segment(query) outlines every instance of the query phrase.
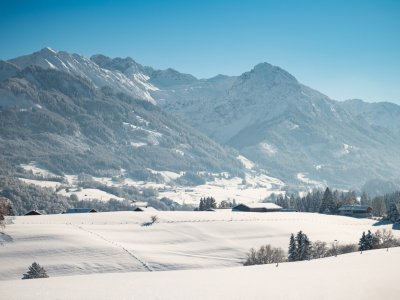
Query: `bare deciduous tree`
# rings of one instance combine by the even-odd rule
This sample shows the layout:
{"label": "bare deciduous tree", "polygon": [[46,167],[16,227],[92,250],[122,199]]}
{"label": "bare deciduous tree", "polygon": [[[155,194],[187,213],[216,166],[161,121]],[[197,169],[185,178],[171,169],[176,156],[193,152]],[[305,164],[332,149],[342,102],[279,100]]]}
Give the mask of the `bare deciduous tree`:
{"label": "bare deciduous tree", "polygon": [[5,216],[9,215],[11,212],[11,206],[10,201],[6,198],[4,197],[0,197],[0,228],[4,228],[5,226]]}
{"label": "bare deciduous tree", "polygon": [[285,255],[284,251],[280,248],[275,248],[270,245],[264,245],[266,246],[261,246],[259,250],[257,252],[254,248],[250,249],[249,253],[247,254],[247,258],[245,262],[244,263],[245,266],[251,265],[264,264],[269,264],[282,262],[284,259]]}
{"label": "bare deciduous tree", "polygon": [[158,220],[158,216],[156,215],[152,215],[151,218],[151,223],[153,224],[157,222]]}
{"label": "bare deciduous tree", "polygon": [[311,257],[313,259],[322,258],[327,256],[328,249],[327,244],[326,242],[320,241],[316,241],[312,244]]}

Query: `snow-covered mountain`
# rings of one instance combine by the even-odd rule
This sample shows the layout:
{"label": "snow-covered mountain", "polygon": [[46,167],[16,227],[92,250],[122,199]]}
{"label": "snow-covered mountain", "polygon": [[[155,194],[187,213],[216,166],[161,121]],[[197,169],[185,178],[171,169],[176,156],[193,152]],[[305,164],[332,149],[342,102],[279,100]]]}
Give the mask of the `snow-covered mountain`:
{"label": "snow-covered mountain", "polygon": [[125,93],[136,98],[147,100],[154,103],[154,100],[148,92],[149,89],[156,88],[145,84],[140,75],[135,77],[135,73],[128,77],[119,70],[111,70],[103,68],[90,59],[78,54],[65,52],[66,51],[56,51],[48,47],[32,54],[11,59],[9,62],[23,69],[29,66],[35,65],[45,69],[52,69],[62,71],[85,79],[91,83],[97,88],[110,87],[114,89]]}
{"label": "snow-covered mountain", "polygon": [[[270,171],[272,175],[293,182],[308,184],[328,184],[346,188],[358,187],[368,180],[376,178],[382,178],[396,181],[399,175],[400,157],[396,154],[400,143],[398,132],[400,119],[399,106],[392,104],[365,105],[361,108],[350,104],[336,101],[298,82],[292,75],[278,67],[266,63],[262,63],[255,66],[252,70],[237,77],[221,76],[186,84],[172,85],[152,92],[153,96],[163,108],[170,112],[179,114],[194,127],[199,129],[218,142],[234,147],[244,155]],[[390,113],[392,121],[385,121]],[[382,109],[387,113],[382,117]]]}
{"label": "snow-covered mountain", "polygon": [[245,168],[236,157],[236,152],[226,149],[172,115],[165,112],[153,103],[149,90],[156,90],[141,71],[134,70],[133,66],[123,71],[104,69],[91,60],[79,55],[45,49],[30,55],[14,59],[8,62],[0,62],[0,105],[0,171],[15,170],[21,164],[33,162],[57,174],[78,174],[83,172],[94,175],[110,175],[123,173],[128,177],[140,180],[163,180],[157,175],[148,170],[181,172],[187,175],[188,179],[199,180],[195,174],[200,171],[205,174],[224,172],[234,175],[244,174]]}
{"label": "snow-covered mountain", "polygon": [[387,129],[392,132],[398,135],[400,134],[400,106],[393,103],[387,102],[368,103],[363,101],[359,99],[353,99],[342,102],[342,106],[354,116],[358,118],[366,120],[372,125],[381,127]]}
{"label": "snow-covered mountain", "polygon": [[[379,103],[371,104],[356,100],[338,102],[298,82],[296,78],[281,68],[265,63],[258,64],[253,69],[238,76],[219,75],[208,79],[199,79],[189,74],[183,74],[173,69],[159,70],[139,64],[131,58],[111,58],[98,54],[89,58],[76,54],[44,48],[40,51],[4,62],[0,60],[0,75],[4,88],[0,92],[2,104],[9,106],[18,102],[21,108],[30,107],[31,88],[21,78],[15,79],[18,74],[24,73],[30,84],[39,84],[35,89],[49,88],[50,78],[32,67],[37,66],[44,70],[60,72],[58,76],[71,75],[82,84],[91,86],[87,89],[73,91],[79,95],[82,90],[89,99],[91,93],[102,96],[124,94],[130,97],[149,101],[170,114],[178,115],[193,127],[201,131],[218,143],[232,147],[257,164],[257,168],[266,169],[270,175],[298,185],[312,186],[329,184],[336,187],[349,188],[360,187],[366,182],[377,178],[398,183],[400,172],[400,157],[397,153],[400,146],[400,107],[391,103]],[[144,145],[159,143],[158,138],[152,134],[152,141],[144,139],[154,129],[147,128],[131,142],[131,146],[139,149]],[[123,120],[125,127],[137,131],[136,126],[146,126]],[[67,93],[68,97],[75,97],[71,90],[64,91],[61,83],[57,83],[57,88]],[[35,105],[40,105],[39,96],[34,95]],[[184,151],[176,147],[176,151]]]}

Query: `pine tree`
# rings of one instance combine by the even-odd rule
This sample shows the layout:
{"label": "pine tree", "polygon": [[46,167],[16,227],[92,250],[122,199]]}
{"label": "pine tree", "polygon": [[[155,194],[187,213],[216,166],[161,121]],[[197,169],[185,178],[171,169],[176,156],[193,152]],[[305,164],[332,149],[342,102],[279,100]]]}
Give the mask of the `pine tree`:
{"label": "pine tree", "polygon": [[214,209],[217,208],[217,204],[216,200],[212,197],[208,197],[207,200],[208,198],[208,205],[207,209],[212,208]]}
{"label": "pine tree", "polygon": [[299,231],[297,234],[295,239],[296,243],[297,251],[297,255],[296,260],[302,260],[299,258],[301,258],[300,254],[301,254],[302,245],[303,237],[302,238],[303,234],[302,231]]}
{"label": "pine tree", "polygon": [[301,247],[299,250],[300,252],[300,260],[309,260],[311,256],[311,243],[307,235],[303,233]]}
{"label": "pine tree", "polygon": [[301,260],[306,260],[310,258],[311,250],[311,243],[308,238],[306,234],[305,234],[301,231],[300,230],[297,234],[295,239],[296,243],[297,253],[296,260],[303,261]]}
{"label": "pine tree", "polygon": [[374,237],[370,230],[368,230],[368,232],[366,236],[365,237],[365,242],[366,240],[365,246],[366,244],[366,249],[364,250],[370,250],[374,248]]}
{"label": "pine tree", "polygon": [[371,200],[368,194],[364,191],[361,196],[360,203],[361,201],[361,205],[371,205]]}
{"label": "pine tree", "polygon": [[323,196],[321,205],[319,211],[321,213],[327,213],[331,214],[335,213],[336,209],[336,204],[335,204],[333,195],[330,189],[327,187],[325,191]]}
{"label": "pine tree", "polygon": [[206,199],[201,198],[200,200],[199,209],[200,211],[204,211],[205,209],[205,202],[204,204],[205,200]]}
{"label": "pine tree", "polygon": [[366,237],[365,232],[363,232],[362,236],[359,241],[358,246],[359,244],[359,251],[363,251],[366,250]]}
{"label": "pine tree", "polygon": [[395,203],[393,201],[391,204],[390,202],[389,209],[387,215],[388,215],[388,219],[392,222],[396,222],[399,218],[399,212]]}
{"label": "pine tree", "polygon": [[47,278],[49,277],[46,272],[44,268],[39,265],[39,264],[35,262],[34,261],[30,267],[29,265],[29,269],[27,273],[25,274],[23,274],[23,278],[21,279],[30,279],[43,278]]}
{"label": "pine tree", "polygon": [[292,232],[290,239],[288,253],[288,260],[291,261],[296,261],[297,259],[297,248],[295,239],[293,234]]}

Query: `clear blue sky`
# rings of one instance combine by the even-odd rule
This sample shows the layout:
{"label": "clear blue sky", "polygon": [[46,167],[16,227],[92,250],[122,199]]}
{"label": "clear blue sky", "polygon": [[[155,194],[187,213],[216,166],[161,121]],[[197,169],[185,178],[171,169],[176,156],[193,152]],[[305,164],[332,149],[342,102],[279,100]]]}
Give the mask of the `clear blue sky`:
{"label": "clear blue sky", "polygon": [[400,0],[319,1],[281,0],[270,1],[202,0],[197,1],[185,0],[90,1],[60,0],[15,1],[0,0],[0,59],[8,59],[35,51],[47,46],[60,50],[79,53],[88,56],[99,52],[114,57],[130,56],[140,63],[158,68],[170,67],[203,78],[219,74],[238,75],[252,68],[255,64],[265,61],[286,69],[303,83],[320,91],[335,99],[361,98],[368,101],[390,101],[400,103]]}

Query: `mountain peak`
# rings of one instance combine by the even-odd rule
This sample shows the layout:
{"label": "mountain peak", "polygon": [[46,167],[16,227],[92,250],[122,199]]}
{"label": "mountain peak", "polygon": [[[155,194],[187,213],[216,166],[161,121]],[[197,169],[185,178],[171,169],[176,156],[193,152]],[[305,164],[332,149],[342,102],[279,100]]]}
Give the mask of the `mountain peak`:
{"label": "mountain peak", "polygon": [[258,64],[251,70],[240,75],[235,85],[240,90],[242,90],[244,86],[247,86],[246,91],[247,89],[254,90],[259,90],[261,86],[263,90],[269,90],[278,86],[286,86],[286,88],[290,86],[293,87],[299,85],[299,84],[295,77],[286,71],[278,67],[265,62]]}
{"label": "mountain peak", "polygon": [[275,80],[279,79],[279,81],[285,81],[296,82],[297,84],[297,79],[292,75],[279,67],[270,64],[266,62],[264,62],[256,65],[255,67],[249,72],[254,74],[255,75],[263,77],[265,79],[275,79]]}
{"label": "mountain peak", "polygon": [[133,74],[140,73],[146,74],[152,71],[152,68],[144,66],[138,63],[130,57],[122,58],[119,57],[113,58],[108,57],[102,54],[97,54],[90,57],[91,62],[92,61],[101,67],[110,70],[115,70],[119,71],[123,73],[129,77],[133,77]]}
{"label": "mountain peak", "polygon": [[255,70],[269,70],[274,68],[278,68],[266,62],[262,62],[260,63],[259,63],[252,68]]}
{"label": "mountain peak", "polygon": [[42,49],[38,52],[40,53],[43,54],[52,54],[50,55],[58,54],[56,53],[58,52],[50,47],[46,47]]}

